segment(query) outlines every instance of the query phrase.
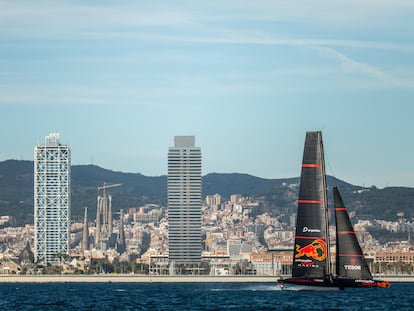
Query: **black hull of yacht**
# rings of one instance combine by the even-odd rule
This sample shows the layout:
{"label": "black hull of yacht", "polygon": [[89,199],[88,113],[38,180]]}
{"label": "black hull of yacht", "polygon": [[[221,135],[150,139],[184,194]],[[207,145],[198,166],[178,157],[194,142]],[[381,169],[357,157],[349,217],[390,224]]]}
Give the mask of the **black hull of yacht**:
{"label": "black hull of yacht", "polygon": [[374,280],[357,280],[353,279],[336,277],[316,278],[307,278],[294,277],[286,279],[278,279],[281,289],[287,289],[292,288],[298,290],[307,290],[311,291],[328,290],[343,290],[346,288],[371,288],[376,287],[387,288],[392,287],[388,281]]}

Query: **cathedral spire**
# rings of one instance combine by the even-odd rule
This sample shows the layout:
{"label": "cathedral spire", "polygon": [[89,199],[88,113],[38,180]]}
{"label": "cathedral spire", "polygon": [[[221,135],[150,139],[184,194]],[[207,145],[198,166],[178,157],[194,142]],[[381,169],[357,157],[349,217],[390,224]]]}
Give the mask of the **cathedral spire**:
{"label": "cathedral spire", "polygon": [[82,248],[83,251],[85,251],[89,249],[89,233],[88,222],[87,211],[87,207],[85,207],[84,217],[83,230]]}

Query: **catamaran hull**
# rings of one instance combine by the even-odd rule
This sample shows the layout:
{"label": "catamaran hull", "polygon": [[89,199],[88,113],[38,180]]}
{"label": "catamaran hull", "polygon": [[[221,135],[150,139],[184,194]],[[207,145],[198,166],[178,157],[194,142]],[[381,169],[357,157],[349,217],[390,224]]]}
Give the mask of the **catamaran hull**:
{"label": "catamaran hull", "polygon": [[314,291],[326,291],[343,290],[346,288],[371,288],[373,287],[390,288],[391,284],[387,281],[371,280],[360,280],[341,278],[328,278],[324,279],[314,278],[288,278],[290,279],[278,280],[281,290],[291,290]]}

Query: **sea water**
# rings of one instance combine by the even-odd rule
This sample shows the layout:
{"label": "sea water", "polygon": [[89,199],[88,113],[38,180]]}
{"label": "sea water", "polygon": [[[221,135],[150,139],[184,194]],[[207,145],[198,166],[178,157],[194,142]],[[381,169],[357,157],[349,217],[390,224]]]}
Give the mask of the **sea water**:
{"label": "sea water", "polygon": [[65,283],[46,283],[42,284],[20,283],[7,284],[7,282],[0,285],[0,310],[359,310],[414,310],[414,283],[394,283],[391,289],[371,288],[353,288],[335,292],[318,292],[282,291],[277,284],[263,283]]}

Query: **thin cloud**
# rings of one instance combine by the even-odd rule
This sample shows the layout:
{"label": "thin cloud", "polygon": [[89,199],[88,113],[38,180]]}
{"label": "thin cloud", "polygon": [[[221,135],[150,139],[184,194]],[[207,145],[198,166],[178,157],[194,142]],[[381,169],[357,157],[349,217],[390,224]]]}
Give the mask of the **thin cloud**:
{"label": "thin cloud", "polygon": [[[7,64],[7,71],[22,70],[21,78],[12,80],[16,87],[3,90],[0,101],[25,102],[31,95],[38,102],[59,100],[63,102],[92,102],[101,103],[129,97],[135,99],[150,100],[154,93],[181,95],[187,84],[195,95],[201,93],[203,88],[212,93],[228,93],[239,90],[264,91],[280,88],[287,90],[291,87],[296,89],[298,81],[305,81],[304,76],[320,77],[323,82],[338,73],[353,87],[357,78],[371,87],[383,87],[408,88],[414,85],[414,80],[406,77],[414,74],[409,66],[404,74],[394,68],[385,68],[380,64],[367,64],[339,51],[352,51],[353,55],[360,55],[368,50],[394,51],[398,62],[398,53],[414,52],[414,41],[383,37],[381,31],[386,28],[385,23],[401,24],[400,17],[404,17],[414,7],[414,2],[398,0],[391,3],[368,0],[361,3],[355,0],[331,2],[327,0],[305,1],[255,1],[241,6],[239,1],[210,2],[170,1],[149,2],[145,1],[124,1],[120,3],[89,4],[60,1],[0,1],[0,46],[9,51],[17,50],[27,52],[28,57],[9,57],[7,50],[0,65]],[[293,48],[297,52],[316,48],[320,55],[307,55],[308,59],[297,65],[293,57],[289,59],[289,64],[282,64],[276,69],[265,66],[256,70],[241,66],[234,70],[225,64],[213,63],[222,70],[212,70],[205,76],[204,69],[188,71],[179,74],[168,69],[163,64],[179,63],[187,66],[191,57],[189,49],[182,49],[189,43],[204,50],[219,45],[234,45],[259,47],[264,46]],[[178,46],[176,54],[172,50],[150,49],[153,42]],[[366,30],[373,25],[378,26],[375,31],[376,36],[359,36],[355,29]],[[55,78],[68,78],[60,74],[59,68],[75,74],[62,82]],[[141,74],[158,81],[155,92],[152,84],[137,75]],[[49,82],[46,75],[38,75],[35,71],[40,69],[43,73],[48,67],[53,78]],[[140,71],[140,65],[154,62],[154,70]],[[32,59],[30,54],[31,43],[41,40]],[[103,50],[91,48],[95,39],[102,43]],[[130,84],[132,80],[144,82],[141,90]],[[53,51],[50,57],[39,58],[43,51]],[[10,76],[0,73],[0,81],[10,81]],[[321,57],[337,61],[321,65]],[[33,82],[32,90],[19,85],[19,81],[23,84]],[[115,50],[118,40],[126,46]],[[125,79],[133,71],[135,79]],[[302,89],[313,83],[300,83]],[[254,83],[255,78],[263,78],[261,83]],[[80,82],[84,76],[89,76],[90,80]],[[51,92],[49,84],[55,84],[55,89]],[[49,63],[57,66],[50,70]],[[87,44],[88,50],[81,50]],[[24,70],[22,64],[29,65]]]}
{"label": "thin cloud", "polygon": [[154,5],[149,7],[143,2],[130,2],[125,5],[110,5],[72,4],[65,2],[47,1],[25,2],[11,1],[0,2],[0,32],[3,36],[29,38],[52,38],[56,39],[62,36],[82,38],[99,34],[104,35],[108,32],[117,33],[122,36],[123,33],[136,32],[138,28],[144,28],[171,27],[175,28],[194,27],[194,21],[185,11]]}
{"label": "thin cloud", "polygon": [[409,88],[414,86],[414,81],[405,79],[400,79],[388,72],[379,67],[357,61],[331,48],[323,47],[313,47],[322,53],[321,54],[335,59],[339,61],[341,67],[344,73],[361,75],[369,78],[374,79],[382,83],[386,87],[396,87]]}
{"label": "thin cloud", "polygon": [[[250,2],[240,6],[239,1],[220,1],[220,5],[200,2],[195,3],[184,1],[164,1],[147,3],[142,1],[124,1],[120,3],[95,4],[73,3],[62,1],[0,1],[0,34],[5,38],[49,38],[61,40],[68,39],[117,39],[166,40],[190,42],[244,44],[344,46],[366,48],[413,51],[413,44],[407,44],[370,40],[340,39],[329,39],[330,29],[339,29],[346,37],[349,33],[374,27],[377,31],[388,30],[389,23],[395,26],[401,24],[414,5],[412,1],[398,0],[390,2],[384,1],[339,1],[318,0],[314,1],[268,1]],[[306,28],[316,28],[327,33],[326,38],[318,38],[317,33],[307,33]],[[293,37],[291,26],[296,32]]]}

